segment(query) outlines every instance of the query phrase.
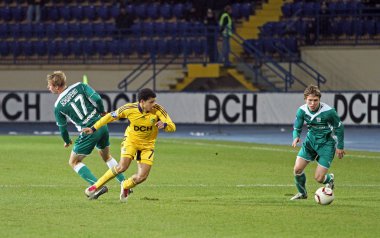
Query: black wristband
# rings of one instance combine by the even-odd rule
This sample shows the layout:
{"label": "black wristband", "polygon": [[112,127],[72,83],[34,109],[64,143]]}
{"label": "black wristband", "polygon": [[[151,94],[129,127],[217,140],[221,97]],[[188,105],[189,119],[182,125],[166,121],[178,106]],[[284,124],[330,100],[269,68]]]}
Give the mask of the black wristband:
{"label": "black wristband", "polygon": [[93,132],[93,134],[96,130],[96,129],[93,125],[91,128]]}

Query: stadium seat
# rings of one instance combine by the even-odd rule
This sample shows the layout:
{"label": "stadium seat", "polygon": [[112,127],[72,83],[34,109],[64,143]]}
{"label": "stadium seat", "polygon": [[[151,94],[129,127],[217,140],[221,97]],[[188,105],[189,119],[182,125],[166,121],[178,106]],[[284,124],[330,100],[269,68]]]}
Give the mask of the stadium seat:
{"label": "stadium seat", "polygon": [[20,41],[21,45],[22,53],[26,56],[33,56],[35,52],[34,51],[34,47],[31,41]]}
{"label": "stadium seat", "polygon": [[21,25],[19,24],[10,24],[9,32],[11,37],[14,37],[12,38],[17,39],[21,37],[22,36],[21,31]]}
{"label": "stadium seat", "polygon": [[247,21],[249,18],[249,17],[252,13],[253,8],[252,4],[254,3],[247,2],[246,3],[242,3],[240,10],[241,12],[241,16],[245,18]]}
{"label": "stadium seat", "polygon": [[116,18],[120,13],[120,9],[117,5],[113,5],[110,10],[110,13],[112,18]]}
{"label": "stadium seat", "polygon": [[166,26],[167,26],[165,22],[153,22],[153,27],[156,35],[163,36],[167,35]]}
{"label": "stadium seat", "polygon": [[59,8],[55,6],[52,6],[48,8],[45,12],[47,12],[47,16],[48,20],[53,21],[59,21],[61,19],[60,14]]}
{"label": "stadium seat", "polygon": [[282,7],[281,8],[282,12],[284,17],[287,18],[291,17],[293,13],[292,10],[292,5],[294,4],[290,3],[284,3]]}
{"label": "stadium seat", "polygon": [[147,7],[145,3],[141,3],[137,5],[136,6],[134,10],[135,10],[135,16],[140,19],[143,20],[147,18]]}
{"label": "stadium seat", "polygon": [[46,28],[46,36],[51,39],[55,38],[57,35],[56,24],[54,23],[47,23]]}
{"label": "stadium seat", "polygon": [[24,20],[25,20],[26,16],[26,9],[25,7],[17,6],[16,7],[12,7],[11,9],[12,15],[12,19],[15,21],[20,22]]}
{"label": "stadium seat", "polygon": [[93,25],[92,23],[84,23],[80,25],[81,32],[81,36],[84,38],[92,38],[94,36],[94,32]]}
{"label": "stadium seat", "polygon": [[69,44],[68,41],[57,41],[57,45],[58,51],[63,56],[67,57],[68,56],[71,54],[71,49]]}
{"label": "stadium seat", "polygon": [[7,24],[0,24],[0,39],[4,39],[8,38],[9,34],[9,25]]}
{"label": "stadium seat", "polygon": [[82,6],[70,6],[72,15],[75,20],[79,21],[83,21],[85,18],[83,8]]}
{"label": "stadium seat", "polygon": [[154,30],[155,32],[154,26],[152,22],[144,22],[140,25],[142,26],[143,35],[145,36],[152,37],[154,34]]}
{"label": "stadium seat", "polygon": [[368,19],[364,21],[363,26],[364,33],[369,35],[372,36],[376,35],[376,21],[372,19],[373,20],[368,20]]}
{"label": "stadium seat", "polygon": [[[157,49],[157,53],[162,56],[166,55],[168,52],[168,42],[162,39],[160,39],[156,41]],[[171,45],[170,47],[172,47]]]}
{"label": "stadium seat", "polygon": [[42,23],[37,23],[33,24],[33,26],[34,36],[39,39],[41,39],[45,37],[46,37],[46,24]]}
{"label": "stadium seat", "polygon": [[151,3],[153,4],[148,4],[147,8],[146,9],[147,17],[151,19],[155,20],[159,18],[159,8],[157,3]]}
{"label": "stadium seat", "polygon": [[59,50],[58,46],[57,41],[48,41],[47,46],[48,54],[49,58],[52,57],[54,57],[58,55],[59,54]]}
{"label": "stadium seat", "polygon": [[81,36],[81,24],[79,23],[72,23],[68,24],[69,29],[68,30],[69,33],[71,37],[78,38]]}
{"label": "stadium seat", "polygon": [[102,21],[106,21],[110,19],[110,7],[109,7],[105,5],[102,5],[96,8],[97,14],[101,19]]}
{"label": "stadium seat", "polygon": [[87,6],[83,6],[83,11],[85,18],[86,18],[90,21],[92,21],[96,20],[97,16],[96,14],[96,10],[94,6],[92,5],[85,5]]}
{"label": "stadium seat", "polygon": [[70,36],[69,24],[66,22],[62,23],[57,23],[56,26],[57,35],[62,38],[66,38]]}
{"label": "stadium seat", "polygon": [[8,6],[4,6],[6,7],[2,7],[0,8],[0,12],[1,18],[5,21],[11,21],[12,19],[12,12],[10,7]]}
{"label": "stadium seat", "polygon": [[20,24],[20,27],[21,37],[27,38],[28,39],[33,37],[33,24],[29,23],[25,24]]}
{"label": "stadium seat", "polygon": [[71,40],[73,41],[69,41],[69,47],[70,47],[73,54],[78,57],[83,55],[83,45],[82,41],[78,40]]}
{"label": "stadium seat", "polygon": [[232,11],[231,16],[236,19],[242,18],[241,17],[241,4],[239,3],[233,3],[231,6]]}
{"label": "stadium seat", "polygon": [[108,46],[105,41],[101,40],[98,40],[94,42],[94,44],[95,52],[101,56],[107,55],[109,53],[108,48]]}
{"label": "stadium seat", "polygon": [[147,50],[146,41],[142,40],[136,40],[138,41],[134,41],[134,43],[133,48],[137,51],[135,52],[139,55],[143,55],[147,54]]}
{"label": "stadium seat", "polygon": [[184,4],[180,3],[176,3],[173,8],[173,16],[177,18],[178,19],[183,19],[185,10]]}
{"label": "stadium seat", "polygon": [[134,52],[133,50],[135,47],[130,40],[124,40],[121,42],[120,40],[118,43],[119,48],[119,52],[125,55],[125,56],[129,56],[130,55]]}
{"label": "stadium seat", "polygon": [[21,43],[18,41],[12,41],[11,43],[10,41],[10,46],[11,52],[15,58],[16,57],[17,57],[21,55],[22,54],[22,50]]}
{"label": "stadium seat", "polygon": [[94,41],[90,40],[84,40],[83,42],[82,40],[84,54],[88,56],[92,56],[96,54],[96,51]]}
{"label": "stadium seat", "polygon": [[120,55],[121,51],[120,41],[118,40],[112,40],[110,41],[106,41],[107,47],[110,53],[115,56]]}
{"label": "stadium seat", "polygon": [[167,3],[162,3],[164,4],[160,4],[159,8],[160,16],[161,16],[166,20],[170,19],[171,17],[172,19],[172,10],[171,5]]}
{"label": "stadium seat", "polygon": [[48,52],[47,45],[46,41],[33,41],[32,44],[36,54],[39,56],[43,56],[47,55],[47,50]]}
{"label": "stadium seat", "polygon": [[106,32],[105,24],[103,23],[95,23],[93,24],[93,28],[95,35],[96,36],[102,38],[107,36],[107,30]]}
{"label": "stadium seat", "polygon": [[68,6],[63,6],[59,7],[59,13],[62,18],[66,21],[71,21],[73,17],[71,11],[70,7]]}
{"label": "stadium seat", "polygon": [[8,56],[10,53],[10,49],[9,42],[5,41],[0,41],[0,55],[3,56]]}

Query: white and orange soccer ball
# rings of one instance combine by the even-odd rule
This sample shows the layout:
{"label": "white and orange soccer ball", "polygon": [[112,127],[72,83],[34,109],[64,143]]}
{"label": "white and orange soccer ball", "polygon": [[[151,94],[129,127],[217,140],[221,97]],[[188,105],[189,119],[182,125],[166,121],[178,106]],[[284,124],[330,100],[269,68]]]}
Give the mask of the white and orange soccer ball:
{"label": "white and orange soccer ball", "polygon": [[316,190],[314,198],[317,203],[323,205],[328,205],[332,203],[335,197],[334,198],[334,193],[332,189],[331,188],[321,187]]}

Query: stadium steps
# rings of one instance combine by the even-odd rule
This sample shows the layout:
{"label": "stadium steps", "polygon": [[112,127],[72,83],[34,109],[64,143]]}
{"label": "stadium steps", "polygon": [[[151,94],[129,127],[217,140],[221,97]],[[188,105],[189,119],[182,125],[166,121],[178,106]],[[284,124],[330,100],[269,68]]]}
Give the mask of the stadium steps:
{"label": "stadium steps", "polygon": [[236,80],[243,86],[250,91],[258,91],[258,89],[249,81],[248,81],[243,73],[234,68],[230,68],[232,69],[227,69],[227,74],[229,75]]}
{"label": "stadium steps", "polygon": [[[245,75],[241,72],[234,68],[224,67],[219,64],[210,64],[206,65],[200,64],[188,64],[188,71],[184,73],[186,77],[177,79],[177,84],[171,84],[170,89],[177,91],[183,91],[191,89],[195,84],[197,88],[198,87],[202,86],[202,81],[204,87],[210,90],[214,90],[224,86],[226,82],[221,82],[227,78],[230,81],[234,81],[230,85],[234,87],[238,87],[244,90],[253,91],[259,91],[250,81],[246,79]],[[210,80],[212,79],[213,85],[210,85]]]}
{"label": "stadium steps", "polygon": [[[256,14],[249,17],[248,21],[244,21],[241,25],[236,28],[236,33],[240,35],[244,39],[258,39],[260,31],[260,27],[266,23],[272,21],[279,21],[282,14],[281,9],[283,4],[283,0],[268,0],[268,2],[263,4],[262,9],[256,11]],[[242,54],[244,50],[240,44],[236,42],[231,40],[230,45],[231,43],[231,49],[235,54],[240,55]],[[234,58],[230,60],[234,63]]]}

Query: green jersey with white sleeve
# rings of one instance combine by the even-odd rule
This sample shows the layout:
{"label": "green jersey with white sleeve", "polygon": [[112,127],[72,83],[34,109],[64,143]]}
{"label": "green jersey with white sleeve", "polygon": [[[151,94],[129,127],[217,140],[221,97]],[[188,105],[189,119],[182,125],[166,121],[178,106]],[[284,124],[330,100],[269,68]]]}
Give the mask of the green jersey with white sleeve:
{"label": "green jersey with white sleeve", "polygon": [[336,111],[332,108],[326,104],[321,102],[318,110],[314,112],[310,111],[307,104],[301,105],[297,111],[296,118],[294,124],[293,136],[293,140],[300,137],[304,123],[305,121],[308,129],[306,140],[310,141],[313,145],[317,147],[330,142],[333,146],[336,142],[336,147],[339,149],[344,149],[344,127]]}
{"label": "green jersey with white sleeve", "polygon": [[67,130],[67,121],[70,120],[76,127],[79,132],[81,129],[87,127],[91,127],[101,116],[100,114],[104,112],[104,108],[102,100],[99,94],[93,89],[89,86],[85,84],[79,82],[70,86],[63,91],[59,96],[55,103],[54,107],[54,111],[56,122],[60,130],[62,138],[66,143],[70,143],[69,136]]}

